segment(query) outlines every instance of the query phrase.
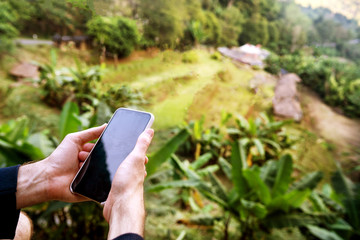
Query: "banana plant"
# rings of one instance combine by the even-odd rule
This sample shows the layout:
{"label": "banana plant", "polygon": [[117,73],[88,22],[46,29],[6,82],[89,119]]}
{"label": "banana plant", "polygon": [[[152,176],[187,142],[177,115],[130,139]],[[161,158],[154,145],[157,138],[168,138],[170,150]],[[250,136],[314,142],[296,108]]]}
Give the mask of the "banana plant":
{"label": "banana plant", "polygon": [[225,126],[231,118],[233,116],[229,113],[221,112],[221,120],[218,126],[212,126],[208,128],[205,127],[205,119],[204,115],[200,120],[190,122],[186,128],[187,128],[190,134],[190,138],[180,147],[179,151],[186,155],[190,153],[189,156],[196,160],[200,155],[210,151],[213,155],[213,159],[217,159],[217,158],[226,154],[226,135]]}
{"label": "banana plant", "polygon": [[54,147],[52,141],[48,137],[46,131],[36,133],[32,133],[31,130],[30,120],[24,116],[14,120],[12,120],[7,123],[0,125],[0,167],[13,166],[11,165],[21,164],[28,161],[35,160],[39,160],[43,158],[53,151]]}
{"label": "banana plant", "polygon": [[203,187],[206,187],[203,183],[205,177],[210,173],[216,172],[219,168],[218,164],[207,165],[213,156],[210,152],[200,156],[196,161],[190,162],[187,160],[182,161],[173,153],[170,160],[174,170],[173,175],[174,181],[153,185],[147,188],[147,191],[152,192],[160,191],[169,188],[181,188],[179,195],[178,200],[182,200],[182,205],[190,206],[193,211],[198,211],[205,206],[199,195],[199,191],[194,188],[192,188],[200,184],[204,185]]}
{"label": "banana plant", "polygon": [[242,158],[246,160],[248,165],[251,166],[255,162],[258,164],[262,164],[269,159],[277,159],[283,150],[290,147],[294,142],[289,140],[289,139],[283,128],[283,127],[292,121],[275,121],[269,118],[265,113],[261,113],[259,117],[255,119],[250,118],[249,121],[242,116],[240,114],[235,121],[236,123],[235,127],[226,129],[231,139],[236,140],[241,139],[240,145]]}
{"label": "banana plant", "polygon": [[[219,158],[219,164],[224,174],[233,184],[230,188],[225,186],[215,173],[219,169],[211,165],[203,169],[197,167],[207,162],[210,153],[201,156],[197,161],[190,163],[186,161],[182,161],[175,155],[172,156],[172,160],[175,166],[174,170],[178,175],[174,181],[153,185],[147,190],[152,191],[160,191],[169,188],[173,188],[192,189],[199,192],[203,197],[216,204],[224,210],[224,221],[225,225],[224,236],[227,236],[229,223],[231,219],[236,219],[240,224],[240,228],[243,238],[252,237],[254,239],[261,229],[268,229],[279,227],[293,227],[306,226],[320,220],[323,221],[327,217],[303,212],[300,208],[309,197],[313,189],[321,179],[321,173],[317,172],[306,176],[295,183],[291,177],[292,169],[292,159],[290,155],[285,155],[281,157],[279,161],[269,161],[261,167],[255,166],[249,167],[245,159],[242,159],[239,144],[238,140],[232,147],[231,163],[223,158]],[[203,202],[198,200],[196,203]]]}
{"label": "banana plant", "polygon": [[331,180],[331,184],[336,195],[335,199],[342,204],[345,210],[345,217],[343,221],[344,225],[348,225],[348,229],[340,229],[345,230],[347,238],[354,239],[359,238],[360,236],[360,187],[359,183],[355,183],[345,176],[340,166],[338,166],[338,170],[334,173]]}

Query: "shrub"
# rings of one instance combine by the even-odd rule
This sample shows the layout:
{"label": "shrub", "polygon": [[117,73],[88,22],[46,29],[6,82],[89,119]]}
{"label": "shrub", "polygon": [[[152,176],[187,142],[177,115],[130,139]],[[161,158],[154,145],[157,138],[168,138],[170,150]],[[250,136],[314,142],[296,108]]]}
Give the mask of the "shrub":
{"label": "shrub", "polygon": [[105,47],[108,52],[115,54],[117,54],[122,57],[128,56],[135,48],[139,43],[140,39],[140,35],[137,28],[135,21],[122,17],[103,17],[99,16],[90,20],[87,24],[88,30],[88,34],[94,38],[98,44]]}
{"label": "shrub", "polygon": [[345,114],[351,116],[360,116],[359,100],[360,98],[360,81],[355,79],[360,79],[360,72],[358,66],[354,63],[342,61],[336,58],[307,56],[301,53],[282,56],[281,57],[273,54],[266,60],[267,65],[265,70],[273,74],[278,73],[281,68],[299,75],[303,84],[309,87],[316,92],[330,105],[340,107],[344,110]]}
{"label": "shrub", "polygon": [[48,64],[40,65],[40,79],[39,84],[42,89],[42,99],[49,105],[61,108],[68,99],[72,99],[78,103],[82,108],[89,104],[92,105],[96,102],[100,95],[98,90],[97,83],[101,81],[102,75],[102,66],[83,66],[77,61],[77,68],[66,68],[56,69],[57,56],[55,51],[52,49],[50,63]]}
{"label": "shrub", "polygon": [[281,69],[280,65],[280,61],[279,56],[275,55],[277,54],[272,54],[264,61],[266,61],[266,65],[265,70],[266,71],[272,74],[276,74],[275,75],[279,73]]}
{"label": "shrub", "polygon": [[139,12],[141,17],[144,21],[144,38],[149,42],[153,42],[155,46],[157,46],[164,49],[169,48],[174,48],[178,46],[179,40],[183,37],[185,26],[184,22],[181,20],[185,18],[184,13],[187,13],[183,8],[183,3],[175,0],[159,0],[155,1],[151,0],[144,0],[140,2]]}
{"label": "shrub", "polygon": [[2,2],[1,0],[0,5],[0,54],[4,52],[10,51],[13,46],[12,40],[20,34],[14,25],[15,24],[17,20],[17,16],[14,10],[8,2]]}
{"label": "shrub", "polygon": [[217,51],[215,52],[210,56],[212,58],[210,59],[217,60],[221,60],[222,59],[222,55]]}
{"label": "shrub", "polygon": [[184,53],[183,52],[182,61],[185,63],[195,63],[199,61],[199,57],[196,51],[192,50],[190,51],[188,51]]}

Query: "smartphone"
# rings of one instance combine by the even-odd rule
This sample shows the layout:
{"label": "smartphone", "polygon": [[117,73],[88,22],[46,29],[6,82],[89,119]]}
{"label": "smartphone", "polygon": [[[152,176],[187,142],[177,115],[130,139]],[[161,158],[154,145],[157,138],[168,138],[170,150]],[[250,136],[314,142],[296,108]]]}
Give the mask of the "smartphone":
{"label": "smartphone", "polygon": [[113,115],[104,131],[99,138],[70,185],[70,189],[72,193],[79,194],[97,202],[102,203],[106,201],[110,190],[112,181],[117,170],[120,165],[135,147],[137,140],[141,133],[147,128],[151,127],[155,117],[150,113],[124,108],[119,108]]}

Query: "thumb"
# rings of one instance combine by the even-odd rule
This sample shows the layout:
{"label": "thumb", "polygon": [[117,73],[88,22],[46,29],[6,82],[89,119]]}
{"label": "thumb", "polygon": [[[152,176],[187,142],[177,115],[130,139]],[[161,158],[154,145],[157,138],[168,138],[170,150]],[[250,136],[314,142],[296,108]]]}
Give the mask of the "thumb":
{"label": "thumb", "polygon": [[152,129],[146,129],[139,137],[135,146],[134,151],[134,152],[141,153],[145,154],[150,144],[154,134],[154,130]]}
{"label": "thumb", "polygon": [[96,139],[100,137],[101,134],[104,130],[107,124],[103,124],[102,126],[92,128],[82,131],[70,134],[74,141],[77,143],[82,145],[88,142]]}

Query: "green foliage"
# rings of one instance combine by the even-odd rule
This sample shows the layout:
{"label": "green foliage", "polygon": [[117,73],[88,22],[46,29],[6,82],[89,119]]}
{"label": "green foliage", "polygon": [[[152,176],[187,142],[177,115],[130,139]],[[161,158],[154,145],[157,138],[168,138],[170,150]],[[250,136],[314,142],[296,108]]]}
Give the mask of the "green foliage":
{"label": "green foliage", "polygon": [[[229,212],[231,217],[236,219],[240,224],[239,226],[243,237],[248,237],[253,236],[255,232],[263,230],[267,231],[274,227],[305,226],[316,221],[314,220],[308,220],[318,218],[316,214],[301,212],[300,208],[310,195],[311,191],[321,179],[314,180],[313,187],[300,190],[295,189],[291,190],[290,187],[294,183],[291,177],[292,169],[292,160],[290,155],[282,156],[280,162],[270,161],[261,168],[255,166],[249,169],[240,154],[235,153],[240,150],[233,145],[231,165],[225,160],[220,160],[223,162],[220,166],[229,178],[233,183],[232,187],[227,186],[214,173],[219,167],[215,168],[216,165],[208,165],[204,168],[198,168],[211,159],[208,157],[203,161],[204,155],[194,162],[182,161],[174,155],[172,158],[176,180],[164,183],[159,183],[149,188],[150,191],[160,191],[169,188],[181,188],[183,192],[192,189],[201,193],[203,197],[216,204],[224,210],[224,212]],[[199,210],[201,206],[201,202],[198,198],[194,201],[194,195],[186,194],[190,199],[193,198],[192,202],[200,205],[191,208]],[[290,216],[294,213],[297,217],[297,221],[282,221],[281,218]],[[283,222],[281,226],[268,224],[268,222],[276,218]],[[225,213],[223,221],[228,221]],[[229,169],[232,169],[231,174],[229,174]],[[203,163],[198,164],[199,160]],[[275,181],[271,180],[275,177]]]}
{"label": "green foliage", "polygon": [[182,20],[185,13],[183,1],[169,0],[159,0],[155,1],[149,0],[144,0],[140,2],[140,12],[141,18],[145,20],[144,29],[144,37],[147,41],[151,41],[154,45],[164,49],[169,48],[174,48],[178,45],[181,38],[183,37],[185,26],[184,22]]}
{"label": "green foliage", "polygon": [[70,68],[66,68],[56,69],[57,57],[55,50],[51,50],[50,55],[50,63],[46,64],[40,65],[40,80],[39,84],[42,89],[42,96],[45,102],[51,106],[55,106],[61,108],[66,101],[70,99],[73,99],[81,106],[82,110],[89,104],[96,105],[96,102],[99,97],[99,88],[97,84],[101,81],[103,66],[93,66],[91,67],[83,66],[78,61],[76,69]]}
{"label": "green foliage", "polygon": [[308,56],[301,53],[299,54],[285,55],[280,57],[273,54],[267,60],[267,65],[266,70],[272,73],[277,73],[278,69],[282,68],[290,72],[293,72],[299,75],[303,83],[319,94],[328,104],[342,108],[347,115],[352,116],[360,116],[359,106],[360,86],[360,73],[357,65],[349,62],[345,62],[335,58],[323,57],[318,57]]}
{"label": "green foliage", "polygon": [[79,130],[78,127],[81,123],[77,117],[79,114],[79,108],[75,103],[71,102],[67,102],[64,106],[60,117],[60,129],[59,127],[60,132],[59,137],[60,135],[60,139],[62,139],[68,134],[73,132],[77,132]]}
{"label": "green foliage", "polygon": [[268,22],[260,13],[254,12],[251,17],[252,18],[248,19],[243,28],[247,30],[245,32],[244,30],[240,36],[240,43],[244,44],[246,43],[266,45],[268,43],[269,37],[268,26]]}
{"label": "green foliage", "polygon": [[156,152],[150,155],[149,158],[149,162],[147,165],[147,172],[148,176],[152,175],[161,164],[170,158],[172,154],[176,151],[178,147],[186,141],[189,136],[189,135],[188,131],[184,129],[178,133],[170,140],[160,149]]}
{"label": "green foliage", "polygon": [[0,126],[0,166],[3,167],[10,166],[23,163],[27,161],[38,160],[45,157],[45,156],[49,151],[53,150],[52,146],[52,142],[46,137],[46,132],[36,133],[31,133],[30,119],[22,117],[15,120],[12,120]]}
{"label": "green foliage", "polygon": [[74,101],[80,108],[80,113],[96,111],[96,109],[101,102],[107,104],[111,112],[120,107],[129,106],[136,106],[146,103],[141,93],[137,91],[134,91],[125,85],[117,86],[105,87],[100,84],[102,79],[105,65],[86,66],[77,61],[76,68],[65,68],[57,69],[57,55],[55,50],[51,50],[50,55],[50,63],[46,64],[40,65],[40,80],[39,84],[42,89],[42,98],[48,105],[62,108],[66,101]]}
{"label": "green foliage", "polygon": [[0,57],[4,52],[8,52],[13,46],[13,42],[12,44],[13,39],[19,35],[19,33],[15,25],[18,19],[18,17],[16,13],[16,10],[11,6],[10,2],[0,1]]}
{"label": "green foliage", "polygon": [[204,42],[205,36],[205,35],[201,22],[197,21],[191,21],[189,26],[188,28],[195,41],[195,44]]}
{"label": "green foliage", "polygon": [[283,48],[288,51],[293,52],[297,50],[302,48],[307,42],[307,38],[308,34],[311,29],[311,25],[312,23],[310,19],[302,12],[299,6],[292,2],[282,4],[281,14],[280,12],[281,19],[277,23],[279,31],[279,42],[278,46],[280,51],[284,51]]}
{"label": "green foliage", "polygon": [[261,116],[255,119],[250,119],[248,120],[241,116],[240,116],[235,120],[236,124],[235,127],[228,128],[227,132],[233,140],[240,139],[240,150],[249,165],[251,166],[253,162],[260,164],[269,159],[276,159],[283,149],[289,148],[294,142],[290,141],[283,129],[285,125],[291,123],[288,121],[274,121],[265,114],[261,114]]}
{"label": "green foliage", "polygon": [[184,53],[183,52],[182,58],[182,62],[187,63],[195,63],[199,61],[199,57],[197,52],[193,50],[189,51],[188,51]]}
{"label": "green foliage", "polygon": [[[51,37],[56,33],[62,35],[77,35],[79,30],[83,32],[86,30],[86,21],[91,18],[92,12],[77,0],[77,2],[69,0],[58,1],[56,0],[45,0],[47,1],[39,0],[30,1],[24,0],[18,0],[10,2],[16,2],[16,10],[20,17],[20,20],[18,24],[18,28],[21,29],[21,32],[29,36],[35,33],[39,36],[47,37]],[[87,1],[89,4],[91,1]]]}
{"label": "green foliage", "polygon": [[204,43],[210,45],[219,45],[221,37],[222,31],[221,24],[219,20],[214,13],[213,13],[209,11],[204,11],[204,18],[203,23],[205,36]]}
{"label": "green foliage", "polygon": [[357,236],[358,238],[360,235],[360,218],[359,214],[360,208],[360,186],[358,183],[354,183],[344,175],[340,167],[333,175],[331,184],[338,195],[338,198],[342,203],[345,208],[346,214],[346,219],[352,227],[354,231],[352,233],[353,237]]}
{"label": "green foliage", "polygon": [[280,64],[280,59],[278,55],[274,54],[272,54],[265,60],[266,64],[265,71],[266,71],[272,74],[276,75],[280,73],[281,68],[279,62]]}
{"label": "green foliage", "polygon": [[129,107],[142,105],[147,103],[147,102],[144,98],[141,92],[132,89],[128,86],[126,85],[116,86],[113,85],[107,90],[103,92],[101,97],[102,101],[106,102],[112,109],[116,109],[120,107],[127,106]]}
{"label": "green foliage", "polygon": [[[229,219],[236,219],[243,238],[258,236],[264,236],[273,228],[299,227],[303,229],[304,236],[319,237],[321,232],[325,236],[331,236],[337,239],[347,239],[352,235],[356,236],[357,217],[358,199],[358,188],[340,173],[334,174],[333,181],[336,192],[327,186],[321,193],[315,189],[324,176],[320,171],[307,174],[296,180],[292,178],[293,170],[293,161],[290,155],[282,155],[279,159],[280,151],[272,156],[279,161],[269,160],[263,163],[256,161],[249,165],[249,150],[245,147],[252,141],[259,155],[266,155],[267,150],[274,146],[283,146],[281,138],[273,138],[271,142],[262,137],[271,132],[268,136],[277,135],[278,131],[287,122],[273,122],[268,119],[260,125],[260,120],[247,120],[239,116],[235,121],[239,129],[232,128],[228,130],[232,141],[226,141],[226,136],[220,129],[224,128],[226,123],[231,119],[231,115],[223,115],[221,128],[204,129],[203,119],[189,124],[187,132],[187,136],[181,139],[176,135],[177,140],[168,142],[172,147],[166,147],[166,153],[161,162],[157,163],[157,166],[169,159],[173,170],[172,180],[153,181],[158,177],[158,174],[152,176],[151,180],[155,185],[148,186],[147,190],[154,192],[170,189],[180,189],[174,202],[180,200],[184,207],[189,206],[194,211],[199,212],[204,207],[202,197],[214,203],[224,211],[222,218],[225,228],[224,232],[227,232]],[[342,217],[346,208],[346,222]],[[343,200],[344,208],[338,203]],[[270,143],[271,145],[263,146],[259,145]],[[253,141],[257,133],[256,139],[262,141]],[[188,138],[188,132],[192,134]],[[263,166],[257,166],[258,162]],[[287,144],[282,147],[286,148]]]}
{"label": "green foliage", "polygon": [[222,60],[223,56],[222,58],[221,52],[220,54],[218,51],[215,51],[212,55],[211,53],[211,57],[210,55],[211,59],[216,60]]}
{"label": "green foliage", "polygon": [[240,35],[242,31],[242,27],[245,21],[245,20],[239,9],[240,8],[232,7],[234,6],[229,6],[221,12],[221,37],[220,42],[222,45],[229,46],[237,46],[238,44],[237,42]]}
{"label": "green foliage", "polygon": [[122,17],[105,17],[97,16],[90,20],[87,24],[88,30],[88,34],[94,38],[100,46],[105,47],[107,51],[113,54],[116,54],[122,57],[128,56],[135,48],[139,44],[140,36],[135,21]]}

